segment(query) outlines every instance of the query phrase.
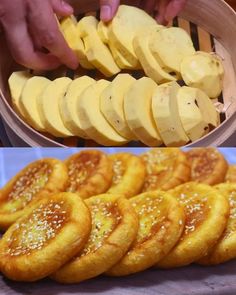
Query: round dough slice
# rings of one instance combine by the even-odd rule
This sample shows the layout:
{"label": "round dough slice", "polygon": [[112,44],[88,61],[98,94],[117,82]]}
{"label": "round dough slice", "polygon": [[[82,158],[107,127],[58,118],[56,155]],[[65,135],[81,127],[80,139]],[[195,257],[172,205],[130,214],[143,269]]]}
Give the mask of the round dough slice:
{"label": "round dough slice", "polygon": [[50,80],[44,77],[36,76],[31,78],[26,82],[26,83],[24,87],[20,98],[20,102],[24,115],[27,119],[27,122],[34,128],[39,131],[44,132],[46,131],[44,123],[41,119],[39,111],[39,107],[38,102],[39,98],[42,94],[44,90],[51,82]]}
{"label": "round dough slice", "polygon": [[229,165],[225,179],[226,182],[235,183],[236,183],[236,165]]}
{"label": "round dough slice", "polygon": [[74,155],[67,159],[65,163],[68,168],[68,172],[69,176],[68,184],[66,190],[71,192],[75,192],[79,193],[80,197],[86,198],[100,194],[104,193],[108,190],[111,184],[113,175],[112,166],[112,162],[108,159],[107,155],[97,150],[84,150],[79,153]]}
{"label": "round dough slice", "polygon": [[120,260],[125,254],[136,237],[138,229],[138,218],[130,203],[127,199],[109,195],[100,195],[86,200],[86,203],[90,210],[92,215],[92,229],[90,237],[82,252],[70,262],[64,266],[51,277],[58,282],[67,283],[77,283],[99,275],[105,272]]}
{"label": "round dough slice", "polygon": [[220,184],[215,187],[217,190],[227,198],[230,205],[230,215],[228,221],[227,226],[223,234],[215,247],[211,250],[207,256],[197,262],[204,265],[214,265],[222,263],[236,258],[236,184],[227,184],[223,183],[225,184]]}
{"label": "round dough slice", "polygon": [[124,97],[126,93],[129,89],[132,84],[136,81],[131,75],[127,74],[119,74],[111,83],[102,93],[100,97],[100,105],[101,111],[107,120],[120,135],[130,140],[136,139],[135,135],[131,131],[126,121],[124,110]]}
{"label": "round dough slice", "polygon": [[190,180],[190,168],[187,159],[186,155],[180,149],[176,148],[157,148],[153,149],[142,155],[142,157],[146,165],[147,173],[143,189],[144,192],[149,191],[154,191],[158,189],[165,190],[165,191],[173,188],[177,186]]}
{"label": "round dough slice", "polygon": [[173,248],[180,238],[184,228],[185,217],[183,208],[178,203],[175,199],[166,192],[157,191],[155,192],[151,192],[145,193],[131,199],[129,199],[139,217],[139,228],[136,240],[132,245],[128,252],[119,263],[112,267],[107,273],[108,275],[117,276],[123,276],[142,271],[152,266],[165,256]]}
{"label": "round dough slice", "polygon": [[109,124],[103,115],[100,109],[100,97],[105,88],[110,86],[110,82],[105,80],[100,80],[95,84],[88,87],[81,95],[78,101],[77,107],[79,119],[81,123],[81,126],[85,133],[92,139],[101,145],[106,146],[118,146],[126,144],[128,140],[117,133],[115,129]]}
{"label": "round dough slice", "polygon": [[67,169],[64,163],[56,159],[49,158],[36,161],[28,165],[9,181],[0,191],[0,229],[6,229],[24,214],[24,208],[34,200],[53,193],[63,191],[67,185],[68,177]]}
{"label": "round dough slice", "polygon": [[152,112],[152,97],[157,85],[152,79],[145,77],[134,82],[126,93],[124,99],[124,105],[125,117],[129,127],[138,139],[148,146],[159,146],[163,144],[163,142],[160,136],[156,127]]}
{"label": "round dough slice", "polygon": [[112,194],[121,194],[128,198],[130,198],[138,194],[141,190],[143,186],[146,174],[146,169],[144,163],[141,158],[131,154],[125,153],[117,153],[108,157],[112,161],[113,167],[113,175],[112,184],[108,192]]}
{"label": "round dough slice", "polygon": [[197,261],[208,253],[217,242],[225,229],[229,215],[229,205],[227,199],[215,189],[207,185],[194,183],[186,183],[170,191],[169,193],[178,200],[185,210],[186,220],[184,232],[179,242],[171,252],[162,260],[157,265],[157,267],[165,268],[169,268],[185,266]]}
{"label": "round dough slice", "polygon": [[74,80],[70,85],[67,91],[65,96],[61,96],[61,98],[59,104],[60,108],[60,112],[63,122],[68,130],[75,135],[85,139],[89,138],[88,137],[81,127],[81,123],[77,111],[78,99],[79,101],[80,96],[85,89],[91,85],[95,83],[95,80],[87,76],[83,76]]}
{"label": "round dough slice", "polygon": [[190,150],[186,153],[188,160],[191,166],[191,180],[197,182],[213,185],[224,182],[228,167],[228,164],[224,157],[217,149],[213,148],[198,148]]}
{"label": "round dough slice", "polygon": [[91,218],[89,210],[77,194],[67,193],[59,193],[42,199],[31,206],[25,211],[25,215],[14,224],[5,234],[0,242],[0,267],[3,274],[10,279],[18,281],[35,281],[46,277],[54,272],[71,259],[80,251],[87,241],[91,228]]}
{"label": "round dough slice", "polygon": [[50,83],[46,88],[42,94],[38,101],[40,114],[43,123],[48,133],[49,133],[57,137],[69,137],[74,135],[66,128],[64,124],[61,116],[59,107],[59,103],[62,98],[66,93],[69,86],[72,80],[66,77],[62,77],[64,78],[59,78]]}

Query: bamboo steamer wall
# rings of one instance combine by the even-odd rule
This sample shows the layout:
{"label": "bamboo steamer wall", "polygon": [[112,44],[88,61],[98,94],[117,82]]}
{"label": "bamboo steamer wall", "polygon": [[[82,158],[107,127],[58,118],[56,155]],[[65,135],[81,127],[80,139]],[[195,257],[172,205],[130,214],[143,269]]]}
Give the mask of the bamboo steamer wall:
{"label": "bamboo steamer wall", "polygon": [[[236,56],[235,52],[236,46],[236,13],[222,0],[188,0],[187,4],[178,21],[178,25],[190,32],[192,24],[198,25],[194,26],[197,36],[197,41],[201,40],[199,49],[210,51],[209,44],[210,40],[216,51],[223,59],[225,65],[226,73],[224,89],[220,102],[224,103],[226,112],[221,125],[209,134],[198,141],[189,146],[236,146]],[[11,142],[15,146],[54,146],[75,145],[73,139],[62,142],[56,141],[37,132],[31,128],[18,117],[12,109],[9,103],[10,99],[8,91],[7,80],[12,71],[17,69],[18,67],[12,60],[5,45],[3,37],[1,35],[0,40],[0,110],[7,133]],[[74,5],[76,13],[80,14],[97,10],[99,1],[88,0],[82,5],[76,0],[68,0]],[[135,5],[138,1],[122,1],[125,3]]]}

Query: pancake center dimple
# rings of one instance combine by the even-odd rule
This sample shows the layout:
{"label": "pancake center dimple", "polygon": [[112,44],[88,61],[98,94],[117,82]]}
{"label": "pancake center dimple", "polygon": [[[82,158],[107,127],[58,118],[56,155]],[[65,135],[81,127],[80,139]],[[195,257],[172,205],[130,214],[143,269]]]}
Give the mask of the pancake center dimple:
{"label": "pancake center dimple", "polygon": [[38,207],[39,208],[34,209],[29,218],[23,222],[19,223],[15,225],[15,229],[12,234],[8,241],[8,254],[11,256],[30,255],[34,251],[39,250],[46,246],[58,233],[66,222],[68,214],[67,210],[64,207],[64,201],[59,202],[51,201],[45,205],[43,204]]}
{"label": "pancake center dimple", "polygon": [[[35,195],[45,186],[49,179],[49,175],[51,174],[51,168],[48,163],[44,162],[33,166],[25,171],[23,175],[19,177],[13,185],[13,187],[7,198],[8,203],[3,207],[12,213],[20,209],[24,208],[27,204],[31,202]],[[11,204],[15,204],[12,207]]]}
{"label": "pancake center dimple", "polygon": [[105,241],[119,224],[122,217],[121,218],[120,212],[118,208],[117,203],[111,202],[105,202],[98,200],[92,204],[89,204],[90,211],[92,216],[92,228],[91,233],[89,239],[82,252],[81,257],[86,255],[99,249],[103,245]]}
{"label": "pancake center dimple", "polygon": [[100,156],[98,155],[94,155],[92,156],[88,154],[80,154],[76,159],[72,160],[71,161],[68,166],[69,182],[69,184],[66,190],[70,192],[74,192],[78,191],[80,187],[86,184],[87,179],[91,177],[96,170],[96,168],[99,164],[100,160]]}

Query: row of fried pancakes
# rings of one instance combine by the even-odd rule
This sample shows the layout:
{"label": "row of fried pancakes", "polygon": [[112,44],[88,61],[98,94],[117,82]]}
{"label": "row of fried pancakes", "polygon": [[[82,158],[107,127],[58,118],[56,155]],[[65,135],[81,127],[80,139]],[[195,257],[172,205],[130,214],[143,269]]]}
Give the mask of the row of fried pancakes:
{"label": "row of fried pancakes", "polygon": [[3,187],[0,192],[0,229],[6,231],[0,242],[0,270],[8,278],[19,281],[36,281],[48,276],[61,283],[75,283],[104,274],[111,276],[122,276],[142,271],[150,267],[169,268],[184,266],[193,263],[208,265],[221,263],[236,258],[236,187],[234,166],[230,166],[219,151],[212,148],[191,150],[184,152],[179,149],[165,149],[152,149],[140,156],[124,153],[109,155],[97,150],[84,150],[63,162],[56,159],[42,159],[27,166]]}

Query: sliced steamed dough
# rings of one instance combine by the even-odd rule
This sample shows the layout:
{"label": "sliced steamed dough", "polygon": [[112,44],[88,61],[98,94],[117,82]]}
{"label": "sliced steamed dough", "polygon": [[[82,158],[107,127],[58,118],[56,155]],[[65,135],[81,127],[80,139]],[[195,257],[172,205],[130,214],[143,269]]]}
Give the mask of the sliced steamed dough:
{"label": "sliced steamed dough", "polygon": [[99,21],[98,25],[97,26],[97,31],[100,38],[104,44],[108,44],[109,42],[108,29],[109,31],[109,24],[102,22],[104,21]]}
{"label": "sliced steamed dough", "polygon": [[88,59],[94,66],[96,68],[100,71],[106,76],[109,77],[114,75],[120,72],[119,68],[115,62],[109,49],[102,41],[99,36],[97,30],[98,22],[96,18],[92,16],[88,16],[81,19],[78,24],[78,30],[84,42],[86,55]]}
{"label": "sliced steamed dough", "polygon": [[178,109],[178,105],[177,96],[180,86],[175,82],[171,82],[158,86],[154,92],[152,100],[152,109],[155,122],[160,135],[164,143],[168,147],[178,147],[187,144],[190,140],[187,135],[182,125]]}
{"label": "sliced steamed dough", "polygon": [[149,146],[160,146],[163,142],[159,134],[153,117],[152,110],[152,97],[157,85],[152,79],[145,77],[138,80],[132,84],[128,91],[125,95],[124,102],[124,106],[125,116],[128,124],[131,130],[136,136],[140,141]]}
{"label": "sliced steamed dough", "polygon": [[122,145],[127,143],[128,141],[127,139],[119,135],[107,121],[100,111],[100,97],[105,88],[109,86],[111,82],[104,80],[100,80],[95,84],[88,87],[81,95],[78,102],[77,108],[80,119],[81,125],[85,133],[92,139],[98,143],[105,146],[117,146]]}
{"label": "sliced steamed dough", "polygon": [[205,92],[210,98],[217,98],[221,93],[223,89],[224,68],[221,60],[216,54],[203,52],[199,51],[194,54],[183,59],[181,66],[181,72],[183,79],[188,86],[198,88]]}
{"label": "sliced steamed dough", "polygon": [[12,73],[8,80],[9,87],[11,96],[13,109],[14,109],[19,116],[27,121],[27,120],[25,117],[24,111],[20,103],[20,97],[23,89],[26,83],[32,76],[29,72],[25,71],[18,71]]}
{"label": "sliced steamed dough", "polygon": [[152,34],[162,29],[162,27],[158,25],[154,25],[156,26],[151,27],[149,32],[148,33],[146,29],[143,29],[139,31],[138,32],[134,38],[133,42],[134,50],[147,76],[151,78],[157,83],[161,83],[171,81],[175,81],[176,79],[175,77],[170,75],[168,72],[164,71],[158,62],[154,57],[149,47],[149,43],[151,38],[152,38]]}
{"label": "sliced steamed dough", "polygon": [[133,40],[138,30],[146,26],[148,32],[148,27],[156,25],[156,21],[149,15],[144,11],[136,7],[129,6],[125,5],[120,5],[116,15],[112,20],[109,32],[109,39],[112,40],[113,44],[122,55],[126,59],[127,59],[132,66],[132,68],[137,68],[141,66],[133,48]]}
{"label": "sliced steamed dough", "polygon": [[178,106],[180,118],[184,129],[187,135],[193,142],[197,140],[205,135],[209,132],[209,125],[205,120],[205,119],[199,107],[196,95],[196,93],[187,87],[182,87],[178,92],[177,98],[178,102]]}
{"label": "sliced steamed dough", "polygon": [[169,72],[174,72],[178,78],[180,75],[181,69],[180,69],[183,59],[187,56],[194,55],[195,51],[192,41],[190,37],[186,31],[180,28],[174,27],[163,29],[158,31],[153,34],[149,44],[151,52],[164,71]]}
{"label": "sliced steamed dough", "polygon": [[78,136],[82,138],[87,139],[88,137],[81,127],[81,123],[78,115],[77,108],[79,98],[82,93],[86,88],[95,83],[95,80],[87,76],[83,76],[74,80],[73,80],[68,89],[65,96],[61,96],[60,102],[59,104],[60,108],[60,112],[63,122],[68,130],[76,136]]}
{"label": "sliced steamed dough", "polygon": [[46,130],[45,125],[42,119],[41,118],[39,108],[39,100],[42,94],[46,87],[52,83],[49,79],[48,79],[44,77],[36,76],[31,78],[30,78],[26,83],[23,89],[20,99],[20,104],[21,106],[28,123],[34,128],[39,131],[45,132]]}
{"label": "sliced steamed dough", "polygon": [[46,88],[42,94],[38,101],[40,114],[42,120],[47,132],[57,137],[69,137],[73,135],[65,126],[62,120],[59,107],[59,103],[62,98],[66,93],[69,86],[72,80],[66,77],[62,77],[64,78],[59,78],[50,83]]}
{"label": "sliced steamed dough", "polygon": [[77,21],[75,17],[74,16],[70,16],[63,19],[60,23],[60,28],[63,35],[69,46],[76,54],[78,58],[80,64],[83,68],[88,69],[94,69],[93,65],[88,61],[87,57],[86,57],[84,44],[78,33],[76,26],[77,26]]}
{"label": "sliced steamed dough", "polygon": [[106,119],[119,134],[124,137],[130,140],[135,140],[135,135],[131,131],[126,121],[124,111],[124,97],[126,93],[132,84],[136,81],[131,75],[127,74],[119,74],[112,82],[102,93],[100,99],[100,105],[101,111]]}

